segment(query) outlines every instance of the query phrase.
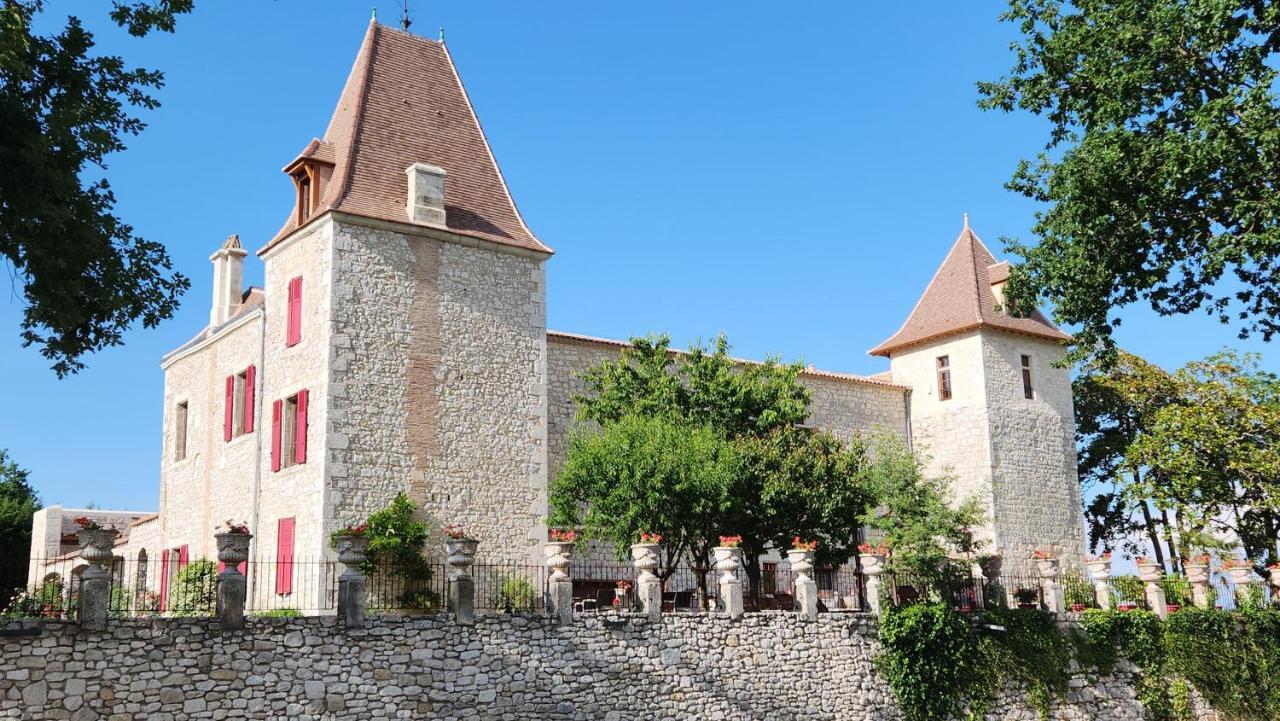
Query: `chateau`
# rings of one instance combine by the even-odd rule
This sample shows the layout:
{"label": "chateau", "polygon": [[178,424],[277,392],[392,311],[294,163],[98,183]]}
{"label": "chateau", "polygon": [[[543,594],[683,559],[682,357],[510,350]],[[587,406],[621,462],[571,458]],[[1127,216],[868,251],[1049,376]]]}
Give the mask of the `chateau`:
{"label": "chateau", "polygon": [[[243,287],[248,249],[233,235],[212,253],[214,287],[208,327],[165,356],[159,513],[48,508],[35,517],[32,558],[60,557],[49,565],[32,564],[32,581],[75,561],[73,516],[88,515],[121,528],[116,554],[129,560],[162,559],[160,573],[137,586],[158,589],[187,561],[214,555],[213,529],[227,519],[249,521],[257,556],[325,559],[330,531],[376,512],[402,490],[424,509],[435,527],[457,522],[481,540],[481,554],[490,561],[536,562],[546,535],[547,488],[564,456],[583,369],[618,354],[626,343],[547,330],[545,266],[554,253],[523,223],[444,44],[374,23],[369,27],[323,138],[309,140],[284,168],[296,191],[281,230],[255,251],[265,270],[264,288]],[[957,495],[979,497],[988,513],[985,538],[1013,558],[1026,558],[1034,548],[1052,548],[1065,558],[1079,557],[1084,547],[1069,371],[1056,365],[1069,337],[1040,315],[1018,319],[1002,311],[1002,289],[1010,266],[994,259],[967,222],[899,331],[869,352],[888,360],[888,371],[867,377],[808,368],[801,380],[814,391],[810,423],[844,437],[882,427],[905,437],[955,477]],[[292,580],[277,575],[275,594],[292,594]]]}

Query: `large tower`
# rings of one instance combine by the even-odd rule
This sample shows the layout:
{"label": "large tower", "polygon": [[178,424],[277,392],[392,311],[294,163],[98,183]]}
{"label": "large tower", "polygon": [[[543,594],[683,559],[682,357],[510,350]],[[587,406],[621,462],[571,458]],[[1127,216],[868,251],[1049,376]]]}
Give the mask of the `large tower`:
{"label": "large tower", "polygon": [[953,476],[956,499],[978,498],[989,517],[981,533],[987,551],[1002,549],[1007,557],[1006,567],[1020,568],[1034,549],[1051,549],[1069,562],[1077,562],[1084,549],[1083,521],[1074,442],[1075,426],[1069,369],[1054,365],[1063,357],[1069,337],[1038,312],[1024,319],[1009,315],[1003,308],[1003,286],[1009,271],[1009,262],[997,262],[965,221],[965,227],[900,330],[869,353],[890,358],[893,380],[911,387],[910,424],[916,447],[928,455],[932,472],[948,472]]}

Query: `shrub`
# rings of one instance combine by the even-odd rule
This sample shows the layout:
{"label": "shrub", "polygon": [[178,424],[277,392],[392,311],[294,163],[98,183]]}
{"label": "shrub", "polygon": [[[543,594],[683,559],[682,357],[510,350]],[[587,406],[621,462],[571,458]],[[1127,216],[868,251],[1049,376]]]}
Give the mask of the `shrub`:
{"label": "shrub", "polygon": [[931,721],[956,717],[972,694],[976,677],[981,671],[976,665],[978,647],[975,636],[964,618],[943,604],[917,604],[891,609],[882,617],[879,634],[883,650],[876,663],[895,695],[907,721]]}
{"label": "shrub", "polygon": [[4,610],[0,613],[0,617],[11,618],[59,618],[71,610],[65,588],[61,579],[47,581],[33,589],[19,589]]}
{"label": "shrub", "polygon": [[494,600],[494,609],[501,613],[531,613],[534,609],[535,591],[532,585],[526,578],[511,576],[503,579]]}
{"label": "shrub", "polygon": [[190,563],[179,570],[171,584],[169,609],[173,616],[185,617],[214,615],[216,603],[216,564],[206,559],[200,559]]}
{"label": "shrub", "polygon": [[278,608],[252,612],[251,615],[262,618],[295,618],[301,615],[297,609],[289,608]]}

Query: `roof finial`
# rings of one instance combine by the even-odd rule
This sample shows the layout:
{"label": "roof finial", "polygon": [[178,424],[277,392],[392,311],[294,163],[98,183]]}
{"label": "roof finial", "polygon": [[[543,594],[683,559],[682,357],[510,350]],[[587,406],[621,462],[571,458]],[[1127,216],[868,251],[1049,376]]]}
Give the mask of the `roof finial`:
{"label": "roof finial", "polygon": [[407,32],[408,32],[412,22],[409,13],[409,0],[404,0],[403,5],[403,9],[401,21],[402,29]]}
{"label": "roof finial", "polygon": [[442,24],[439,28],[439,42],[444,45],[445,42],[445,29]]}
{"label": "roof finial", "polygon": [[963,230],[969,230],[969,217],[966,211],[963,215]]}
{"label": "roof finial", "polygon": [[377,18],[377,8],[378,7],[374,6],[372,7],[371,22],[376,22]]}

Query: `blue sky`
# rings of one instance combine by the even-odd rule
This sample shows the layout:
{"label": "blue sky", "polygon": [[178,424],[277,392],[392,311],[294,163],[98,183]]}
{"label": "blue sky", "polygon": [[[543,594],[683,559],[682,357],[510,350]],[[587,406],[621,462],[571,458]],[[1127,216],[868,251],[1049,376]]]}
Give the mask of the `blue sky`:
{"label": "blue sky", "polygon": [[[1039,149],[1045,126],[1033,117],[980,112],[973,82],[1000,76],[1011,63],[1012,29],[997,22],[1003,3],[686,3],[518,2],[415,0],[414,31],[434,37],[440,25],[519,207],[535,233],[558,252],[548,264],[548,317],[553,328],[613,338],[664,330],[680,345],[724,331],[742,357],[782,354],[833,370],[872,374],[888,366],[864,352],[897,329],[960,229],[962,212],[999,258],[1002,236],[1027,238],[1035,206],[1002,188],[1017,159]],[[375,3],[383,21],[397,18],[399,2],[223,1],[199,0],[175,35],[133,39],[88,15],[102,48],[167,73],[161,109],[144,114],[148,129],[109,164],[119,212],[142,236],[164,242],[193,286],[177,316],[157,328],[129,333],[126,345],[92,356],[81,374],[59,382],[35,350],[21,350],[17,337],[21,306],[13,292],[0,305],[0,372],[7,379],[0,445],[27,468],[45,503],[150,509],[157,507],[162,383],[159,358],[207,323],[211,275],[207,256],[231,232],[255,250],[276,232],[290,206],[291,186],[279,169],[312,137],[322,134]],[[1164,318],[1130,308],[1119,336],[1127,348],[1170,368],[1228,345],[1280,357],[1259,340],[1245,342],[1208,317]],[[45,27],[74,11],[107,4],[49,0]],[[261,266],[251,256],[249,282],[261,283]]]}

